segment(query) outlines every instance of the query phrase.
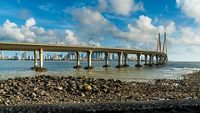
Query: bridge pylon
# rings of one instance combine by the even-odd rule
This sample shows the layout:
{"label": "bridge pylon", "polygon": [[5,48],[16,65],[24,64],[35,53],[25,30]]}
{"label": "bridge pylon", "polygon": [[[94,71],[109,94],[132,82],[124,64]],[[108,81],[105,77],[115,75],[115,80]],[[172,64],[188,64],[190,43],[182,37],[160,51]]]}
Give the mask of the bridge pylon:
{"label": "bridge pylon", "polygon": [[[162,53],[166,54],[166,57],[159,56],[161,57],[160,60],[161,58],[160,62],[165,62],[165,64],[168,60],[167,55],[167,44],[166,33],[164,33],[164,40],[161,44],[161,37],[160,33],[158,33],[157,46],[156,51]],[[158,58],[158,56],[156,57]],[[156,60],[158,61],[158,59]]]}
{"label": "bridge pylon", "polygon": [[161,42],[160,37],[160,33],[158,33],[157,48],[157,52],[161,52]]}
{"label": "bridge pylon", "polygon": [[167,46],[166,33],[164,33],[164,39],[162,51],[163,53],[167,54]]}
{"label": "bridge pylon", "polygon": [[[167,55],[167,44],[166,33],[164,33],[164,39],[162,51],[164,53]],[[165,64],[168,60],[168,57],[166,55],[164,62],[165,60]]]}

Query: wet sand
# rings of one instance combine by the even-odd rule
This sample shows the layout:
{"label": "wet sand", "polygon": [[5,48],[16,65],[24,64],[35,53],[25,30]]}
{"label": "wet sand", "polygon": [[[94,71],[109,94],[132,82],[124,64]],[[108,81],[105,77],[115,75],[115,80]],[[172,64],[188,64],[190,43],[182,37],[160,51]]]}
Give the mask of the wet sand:
{"label": "wet sand", "polygon": [[43,75],[32,77],[18,78],[6,80],[0,80],[0,106],[25,106],[30,105],[30,106],[34,105],[65,104],[79,104],[77,103],[86,104],[114,103],[141,102],[145,102],[161,100],[173,100],[178,101],[195,99],[195,100],[200,98],[200,72],[195,72],[187,75],[183,75],[183,79],[180,80],[160,79],[149,82],[125,82],[118,80],[108,79],[110,80],[101,79],[97,79],[85,77],[78,78],[74,77],[63,77]]}

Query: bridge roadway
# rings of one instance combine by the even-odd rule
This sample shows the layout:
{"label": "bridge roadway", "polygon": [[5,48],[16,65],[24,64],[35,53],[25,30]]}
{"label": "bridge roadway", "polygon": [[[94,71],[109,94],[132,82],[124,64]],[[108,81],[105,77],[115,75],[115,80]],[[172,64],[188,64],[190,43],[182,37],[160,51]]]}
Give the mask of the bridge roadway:
{"label": "bridge roadway", "polygon": [[[128,58],[128,54],[136,54],[137,56],[137,62],[136,67],[140,67],[142,66],[140,63],[141,55],[144,55],[145,57],[145,65],[147,65],[147,63],[150,67],[153,64],[154,56],[156,57],[156,64],[159,65],[163,64],[167,62],[167,54],[166,54],[162,52],[152,51],[140,50],[136,49],[118,48],[111,48],[101,47],[81,46],[71,46],[56,44],[43,44],[23,43],[16,43],[4,42],[0,42],[0,50],[15,51],[34,51],[34,58],[38,58],[37,57],[37,51],[39,51],[40,63],[40,64],[38,67],[37,60],[37,59],[34,60],[34,67],[31,69],[36,69],[36,71],[43,71],[47,70],[43,67],[43,51],[54,52],[76,52],[77,60],[77,65],[73,68],[80,68],[80,52],[87,52],[88,60],[88,67],[84,68],[87,69],[91,69],[92,67],[92,63],[91,54],[95,52],[100,52],[105,53],[105,65],[102,67],[109,67],[108,62],[109,53],[117,53],[118,55],[118,66],[115,66],[119,68],[121,67],[128,66],[127,62]],[[123,55],[124,57],[124,66],[123,63]],[[147,59],[149,55],[149,60],[147,60]],[[149,63],[146,62],[149,61]]]}

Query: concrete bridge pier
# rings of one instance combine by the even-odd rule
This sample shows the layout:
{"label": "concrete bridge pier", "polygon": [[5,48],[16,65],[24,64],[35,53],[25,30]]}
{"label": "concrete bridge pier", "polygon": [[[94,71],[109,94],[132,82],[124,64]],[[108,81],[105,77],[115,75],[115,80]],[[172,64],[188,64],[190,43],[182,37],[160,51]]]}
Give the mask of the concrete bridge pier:
{"label": "concrete bridge pier", "polygon": [[44,57],[43,52],[43,50],[42,47],[39,51],[40,61],[40,66],[36,68],[36,71],[43,72],[47,71],[47,69],[43,67],[44,58],[43,55]]}
{"label": "concrete bridge pier", "polygon": [[117,64],[116,68],[120,68],[123,67],[122,62],[122,57],[123,53],[121,52],[119,52],[118,55],[118,66]]}
{"label": "concrete bridge pier", "polygon": [[154,60],[155,55],[152,55],[152,65],[155,65]]}
{"label": "concrete bridge pier", "polygon": [[124,63],[123,67],[129,67],[128,62],[128,54],[126,53],[124,53]]}
{"label": "concrete bridge pier", "polygon": [[37,58],[38,58],[37,54],[37,50],[34,50],[34,66],[30,68],[33,70],[36,70],[37,66],[38,68],[38,63]]}
{"label": "concrete bridge pier", "polygon": [[94,51],[90,50],[87,52],[87,58],[88,56],[87,60],[88,62],[88,66],[83,69],[93,69],[92,64],[92,57],[91,59],[92,53]]}
{"label": "concrete bridge pier", "polygon": [[145,54],[144,57],[145,55],[145,61],[144,65],[147,65],[147,59],[148,55]]}
{"label": "concrete bridge pier", "polygon": [[137,54],[137,65],[136,63],[135,67],[142,67],[141,62],[141,54]]}
{"label": "concrete bridge pier", "polygon": [[149,61],[148,66],[153,66],[153,63],[152,65],[153,61],[153,55],[151,54],[149,54]]}
{"label": "concrete bridge pier", "polygon": [[160,62],[159,60],[161,66],[162,64],[163,66],[163,56],[160,55],[160,60],[159,58]]}
{"label": "concrete bridge pier", "polygon": [[108,61],[109,53],[105,53],[105,59],[104,57],[105,61],[105,65],[102,67],[107,67],[105,68],[110,67],[108,63]]}
{"label": "concrete bridge pier", "polygon": [[164,59],[163,63],[166,64],[168,62],[168,58],[166,57],[164,57]]}
{"label": "concrete bridge pier", "polygon": [[79,69],[83,66],[80,65],[80,52],[78,50],[76,53],[76,64],[77,62],[76,66],[72,67],[78,69]]}
{"label": "concrete bridge pier", "polygon": [[157,56],[156,54],[156,65],[160,65],[159,58],[158,54]]}

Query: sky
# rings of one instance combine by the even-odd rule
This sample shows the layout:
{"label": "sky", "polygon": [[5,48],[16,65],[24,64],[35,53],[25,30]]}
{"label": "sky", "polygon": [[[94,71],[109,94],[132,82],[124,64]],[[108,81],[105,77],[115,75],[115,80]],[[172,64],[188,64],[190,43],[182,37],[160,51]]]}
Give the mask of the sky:
{"label": "sky", "polygon": [[163,42],[163,34],[167,32],[168,59],[172,61],[200,61],[200,51],[198,50],[200,46],[200,4],[200,0],[58,0],[0,0],[0,42],[17,42],[40,43],[44,43],[74,45],[92,45],[106,47],[116,47],[149,50],[156,50],[156,44],[158,36],[158,33],[161,33],[161,39]]}

